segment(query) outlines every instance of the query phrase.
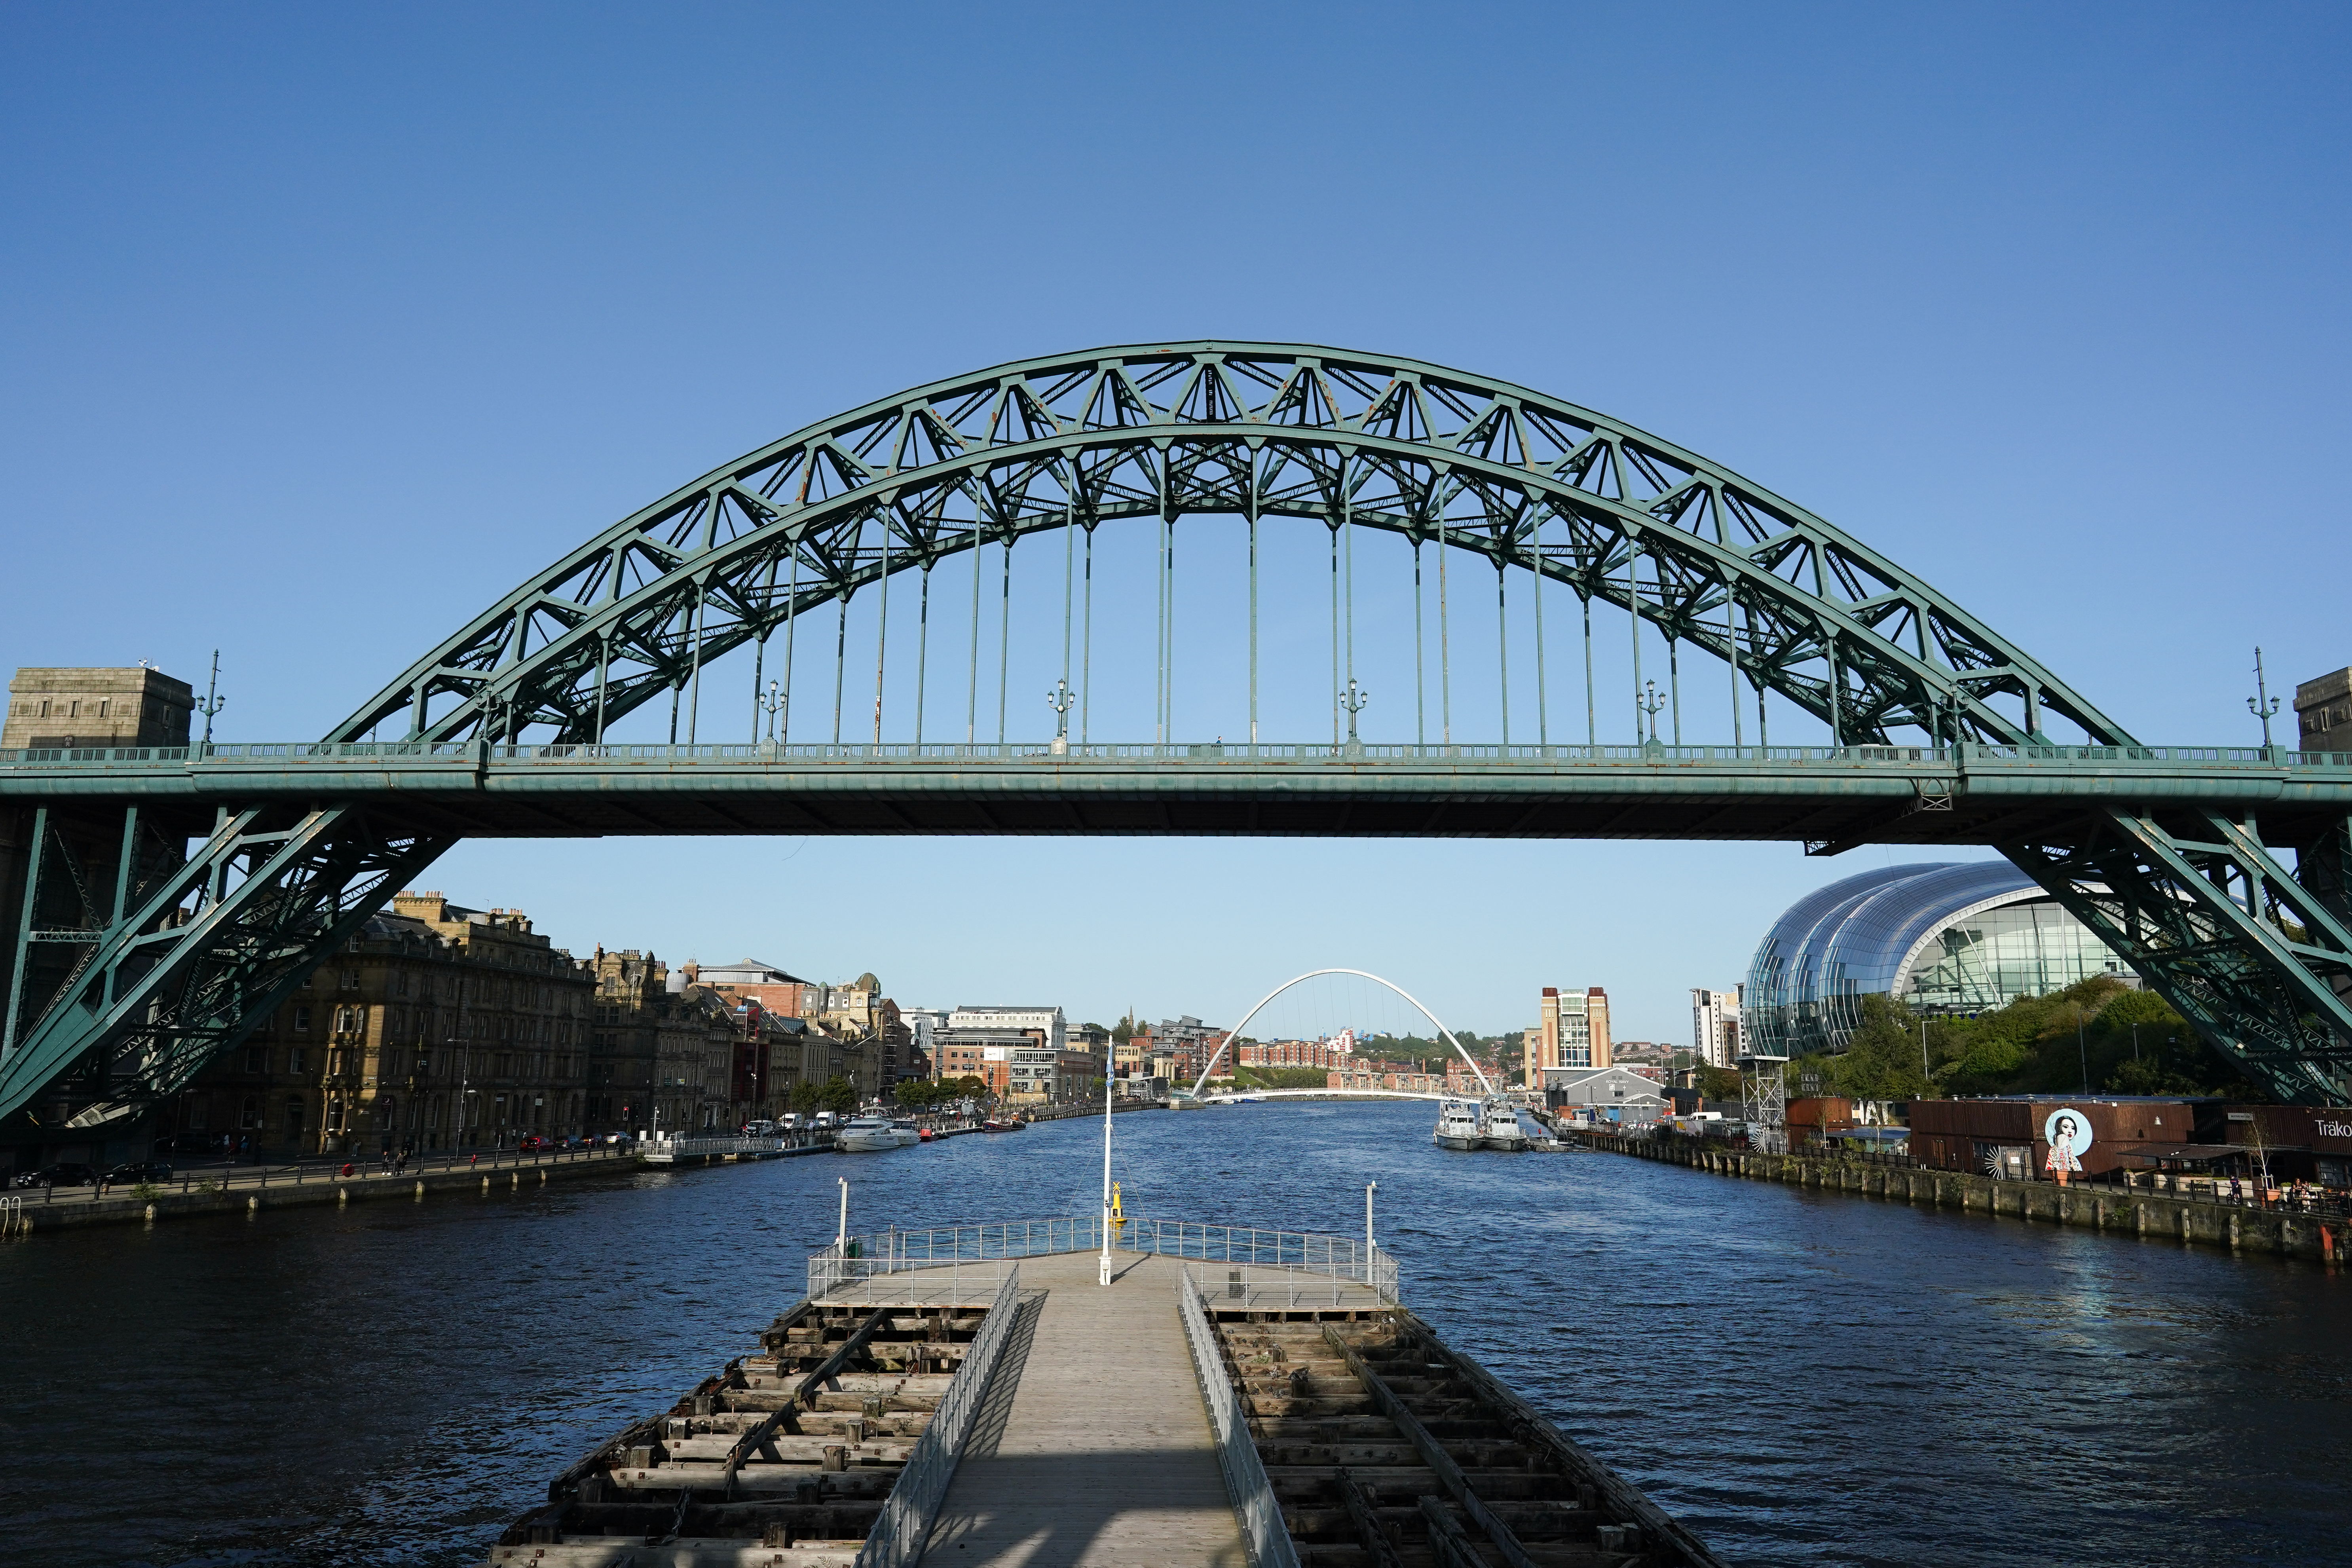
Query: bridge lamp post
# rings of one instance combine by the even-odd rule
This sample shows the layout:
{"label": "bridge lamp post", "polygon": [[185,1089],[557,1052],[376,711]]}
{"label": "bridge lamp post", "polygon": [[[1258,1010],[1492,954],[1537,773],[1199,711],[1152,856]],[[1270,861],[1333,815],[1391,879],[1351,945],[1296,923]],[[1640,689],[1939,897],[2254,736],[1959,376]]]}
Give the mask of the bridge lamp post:
{"label": "bridge lamp post", "polygon": [[461,1151],[464,1146],[467,1110],[470,1096],[470,1054],[469,1037],[445,1037],[444,1047],[459,1054],[461,1085],[457,1102],[457,1123],[453,1130],[451,1153]]}
{"label": "bridge lamp post", "polygon": [[1637,697],[1635,707],[1648,717],[1648,744],[1653,747],[1659,745],[1656,725],[1657,715],[1666,704],[1666,700],[1656,694],[1654,679],[1645,682],[1646,697]]}
{"label": "bridge lamp post", "polygon": [[1057,731],[1051,749],[1055,755],[1066,754],[1068,750],[1067,732],[1067,713],[1076,700],[1066,679],[1062,679],[1045,694],[1045,700],[1057,714]]}
{"label": "bridge lamp post", "polygon": [[1346,710],[1348,717],[1347,747],[1350,752],[1360,752],[1361,746],[1358,731],[1358,714],[1370,700],[1370,693],[1350,676],[1339,700],[1340,706]]}
{"label": "bridge lamp post", "polygon": [[2265,752],[2273,748],[2271,719],[2279,710],[2279,699],[2268,695],[2262,650],[2256,646],[2254,671],[2257,675],[2258,695],[2246,699],[2248,709],[2260,719],[2263,729],[2263,742]]}
{"label": "bridge lamp post", "polygon": [[219,649],[214,651],[205,700],[195,706],[195,711],[203,715],[205,721],[201,744],[208,749],[212,742],[213,719],[225,706],[226,699],[217,695],[217,680],[219,669]]}

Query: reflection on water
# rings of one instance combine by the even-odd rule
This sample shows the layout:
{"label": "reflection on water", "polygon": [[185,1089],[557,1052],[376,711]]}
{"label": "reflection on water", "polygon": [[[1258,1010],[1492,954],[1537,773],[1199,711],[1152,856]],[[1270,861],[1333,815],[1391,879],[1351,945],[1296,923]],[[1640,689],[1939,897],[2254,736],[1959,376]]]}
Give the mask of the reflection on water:
{"label": "reflection on water", "polygon": [[[1361,1226],[1363,1182],[1378,1179],[1381,1238],[1404,1262],[1407,1300],[1741,1563],[2352,1563],[2352,1310],[2345,1279],[2320,1268],[1752,1184],[1614,1156],[1448,1154],[1429,1146],[1424,1106],[1261,1106],[1120,1118],[1118,1171],[1130,1214],[1350,1232]],[[0,1561],[52,1563],[464,1564],[593,1442],[690,1386],[798,1295],[803,1254],[831,1237],[838,1175],[850,1175],[856,1226],[1091,1213],[1099,1173],[1098,1123],[1066,1122],[887,1152],[629,1177],[512,1195],[377,1204],[42,1239],[0,1248],[12,1353],[0,1377],[12,1506]]]}

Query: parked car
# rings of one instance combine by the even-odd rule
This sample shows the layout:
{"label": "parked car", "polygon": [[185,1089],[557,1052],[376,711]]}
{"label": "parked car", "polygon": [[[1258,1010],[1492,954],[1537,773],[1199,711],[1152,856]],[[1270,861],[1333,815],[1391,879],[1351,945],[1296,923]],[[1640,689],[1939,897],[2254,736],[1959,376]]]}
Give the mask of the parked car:
{"label": "parked car", "polygon": [[529,1135],[522,1138],[518,1146],[519,1151],[524,1152],[531,1152],[553,1147],[553,1141],[536,1135]]}
{"label": "parked car", "polygon": [[94,1184],[100,1177],[96,1167],[86,1163],[62,1163],[19,1173],[15,1178],[14,1185],[20,1188],[44,1188],[58,1186],[83,1186]]}
{"label": "parked car", "polygon": [[167,1163],[160,1161],[145,1161],[121,1163],[106,1173],[105,1181],[110,1185],[124,1185],[167,1181],[173,1175],[173,1168]]}

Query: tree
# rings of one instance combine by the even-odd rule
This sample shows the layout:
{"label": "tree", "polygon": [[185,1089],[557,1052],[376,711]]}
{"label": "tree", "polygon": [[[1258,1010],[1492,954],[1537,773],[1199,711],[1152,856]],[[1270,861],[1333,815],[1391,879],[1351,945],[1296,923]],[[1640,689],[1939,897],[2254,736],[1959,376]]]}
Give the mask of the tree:
{"label": "tree", "polygon": [[819,1110],[821,1096],[817,1086],[803,1081],[794,1087],[790,1097],[791,1107],[794,1111],[805,1115]]}
{"label": "tree", "polygon": [[818,1092],[820,1109],[845,1114],[856,1109],[856,1099],[855,1092],[846,1081],[838,1077],[828,1080]]}
{"label": "tree", "polygon": [[1741,1075],[1733,1068],[1709,1066],[1700,1068],[1697,1074],[1698,1085],[1704,1099],[1717,1101],[1733,1101],[1742,1098]]}
{"label": "tree", "polygon": [[1883,994],[1864,994],[1861,998],[1862,1021],[1843,1054],[1808,1056],[1788,1065],[1791,1081],[1817,1074],[1823,1093],[1859,1100],[1885,1100],[1935,1097],[1941,1091],[1922,1068],[1918,1027],[1908,1006]]}

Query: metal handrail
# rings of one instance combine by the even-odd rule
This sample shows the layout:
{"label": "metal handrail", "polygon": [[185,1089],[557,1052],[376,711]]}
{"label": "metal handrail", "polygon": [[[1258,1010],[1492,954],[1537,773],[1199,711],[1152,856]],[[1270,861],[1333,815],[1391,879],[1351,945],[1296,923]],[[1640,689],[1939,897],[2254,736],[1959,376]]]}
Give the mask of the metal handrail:
{"label": "metal handrail", "polygon": [[649,1141],[640,1147],[640,1157],[649,1163],[667,1163],[680,1157],[728,1153],[777,1153],[796,1146],[789,1140],[777,1137],[725,1136],[721,1137],[661,1138]]}
{"label": "metal handrail", "polygon": [[1180,1269],[1177,1286],[1180,1310],[1215,1443],[1219,1463],[1242,1533],[1252,1568],[1298,1568],[1299,1560],[1224,1364],[1198,1287],[1188,1269]]}
{"label": "metal handrail", "polygon": [[[848,1284],[898,1272],[982,1261],[1097,1250],[1102,1241],[1099,1216],[1089,1215],[913,1229],[890,1228],[834,1243],[809,1257],[807,1293],[814,1300]],[[1367,1250],[1360,1237],[1129,1216],[1115,1225],[1113,1250],[1290,1269],[1365,1283],[1386,1303],[1398,1302],[1401,1279],[1397,1259],[1384,1249]]]}
{"label": "metal handrail", "polygon": [[229,742],[185,746],[37,747],[0,750],[0,767],[112,766],[180,769],[236,763],[301,764],[350,763],[444,767],[493,764],[695,763],[747,764],[904,762],[973,763],[1286,763],[1498,764],[1651,763],[1825,763],[1905,768],[1930,765],[2082,763],[2232,768],[2352,769],[2352,753],[2236,746],[2114,746],[1968,742],[1941,745],[1473,744],[1207,742],[1056,744],[1047,742],[982,743],[498,743],[470,741]]}
{"label": "metal handrail", "polygon": [[881,1511],[856,1558],[856,1568],[902,1568],[919,1560],[956,1468],[979,1405],[1019,1310],[1019,1269],[1016,1264],[1003,1279],[979,1331],[890,1491]]}

